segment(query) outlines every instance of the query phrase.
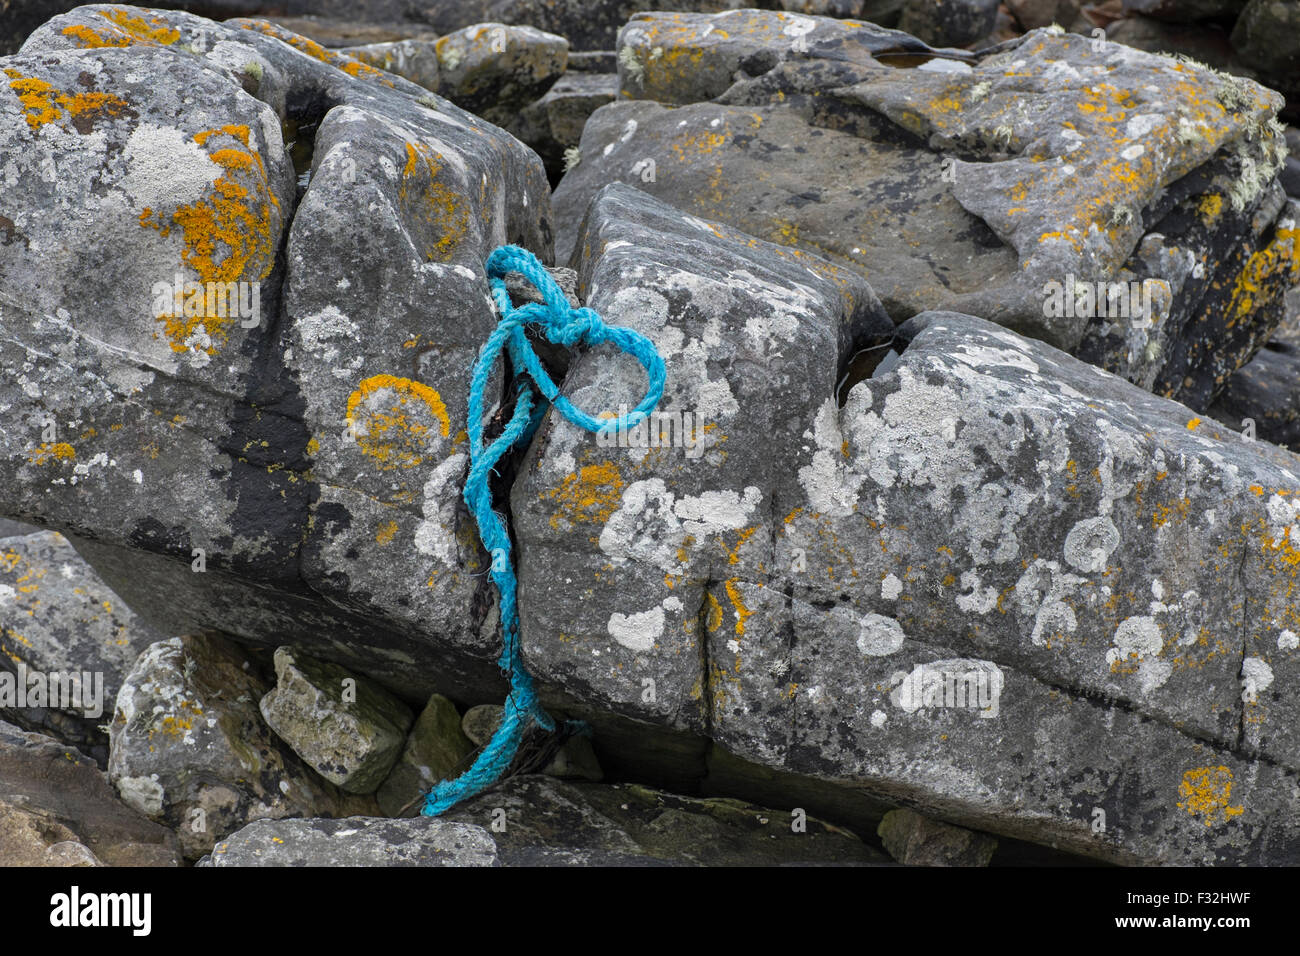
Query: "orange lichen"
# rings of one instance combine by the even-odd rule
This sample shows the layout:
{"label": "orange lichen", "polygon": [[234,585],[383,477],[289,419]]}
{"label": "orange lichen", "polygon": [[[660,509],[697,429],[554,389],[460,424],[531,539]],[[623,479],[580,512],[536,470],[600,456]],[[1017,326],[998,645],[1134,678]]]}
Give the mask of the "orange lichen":
{"label": "orange lichen", "polygon": [[25,119],[30,129],[35,132],[51,122],[62,121],[66,117],[79,132],[89,132],[89,123],[98,118],[117,118],[129,107],[126,101],[111,93],[88,91],[69,93],[58,89],[48,82],[36,77],[24,76],[17,70],[5,67],[4,72],[10,79],[9,86],[17,95],[25,110]]}
{"label": "orange lichen", "polygon": [[604,524],[621,503],[625,483],[617,466],[610,462],[583,466],[575,473],[571,473],[564,478],[560,486],[543,493],[541,498],[555,501],[560,509],[550,520],[551,527],[558,530],[560,518],[572,523],[587,523]]}
{"label": "orange lichen", "polygon": [[1178,792],[1181,799],[1177,806],[1193,816],[1200,817],[1207,827],[1241,815],[1244,811],[1244,806],[1229,806],[1234,782],[1232,771],[1226,766],[1193,768],[1184,773]]}
{"label": "orange lichen", "polygon": [[[450,421],[445,405],[438,392],[425,384],[381,373],[364,380],[347,400],[346,422],[361,451],[379,463],[382,470],[408,470],[422,465],[431,449],[430,439],[435,431],[446,439],[450,433]],[[364,414],[364,421],[357,420]]]}
{"label": "orange lichen", "polygon": [[[165,238],[177,227],[183,235],[182,261],[197,273],[201,283],[223,283],[266,279],[274,265],[273,214],[280,204],[272,192],[261,156],[249,147],[249,127],[242,125],[228,125],[195,133],[192,140],[205,148],[214,137],[227,137],[240,145],[226,145],[209,153],[209,159],[223,170],[203,198],[179,207],[169,216],[146,207],[140,214],[140,226],[158,230]],[[174,352],[186,353],[200,324],[209,338],[204,350],[213,355],[228,339],[231,326],[239,317],[205,307],[196,315],[186,315],[182,308],[157,317]]]}
{"label": "orange lichen", "polygon": [[[451,169],[433,149],[422,143],[406,142],[406,158],[398,199],[408,202],[409,185],[415,184],[419,201],[414,204],[413,213],[422,217],[429,227],[430,236],[436,237],[425,251],[426,260],[447,262],[464,241],[469,229],[469,213],[462,194],[454,181],[447,183],[453,174]],[[428,183],[416,182],[422,167],[428,173]]]}

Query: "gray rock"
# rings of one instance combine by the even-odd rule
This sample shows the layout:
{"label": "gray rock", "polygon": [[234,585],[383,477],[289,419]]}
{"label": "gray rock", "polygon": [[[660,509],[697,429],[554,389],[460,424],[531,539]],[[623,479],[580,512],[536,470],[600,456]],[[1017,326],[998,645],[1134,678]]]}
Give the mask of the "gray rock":
{"label": "gray rock", "polygon": [[[532,768],[543,774],[563,779],[576,779],[598,782],[603,779],[603,772],[588,734],[576,733],[565,738],[558,747],[548,745],[538,754],[530,752],[528,747],[523,748],[511,772],[520,772],[520,768]],[[504,709],[501,705],[476,705],[465,712],[462,724],[463,733],[478,748],[486,746],[499,727]]]}
{"label": "gray rock", "polygon": [[667,104],[691,103],[718,97],[739,80],[763,75],[782,63],[826,60],[861,66],[875,64],[875,57],[887,55],[927,55],[936,51],[910,34],[869,23],[755,10],[742,10],[712,15],[645,13],[632,17],[619,33],[617,48],[621,98],[650,99]]}
{"label": "gray rock", "polygon": [[1234,20],[1247,5],[1247,0],[1123,0],[1123,9],[1126,14],[1133,13],[1180,22],[1205,19]]}
{"label": "gray rock", "polygon": [[886,849],[895,860],[906,865],[986,867],[997,848],[997,841],[991,837],[939,822],[906,809],[901,809],[886,813],[877,831]]}
{"label": "gray rock", "polygon": [[502,865],[686,865],[703,866],[831,864],[872,865],[886,862],[884,856],[850,833],[804,815],[800,832],[793,827],[796,815],[731,799],[686,797],[640,786],[561,782],[541,775],[510,778],[497,787],[452,809],[442,819],[484,826],[495,840]]}
{"label": "gray rock", "polygon": [[1246,365],[1229,378],[1226,388],[1210,410],[1211,415],[1230,429],[1243,435],[1271,442],[1300,453],[1300,289],[1294,289],[1286,299],[1288,318],[1271,341]]}
{"label": "gray rock", "polygon": [[613,101],[618,95],[618,79],[614,73],[582,72],[568,72],[558,80],[542,98],[522,111],[516,121],[508,126],[515,135],[535,150],[544,161],[549,174],[557,183],[564,170],[565,151],[578,145],[587,119],[596,109]]}
{"label": "gray rock", "polygon": [[[974,828],[1117,861],[1252,862],[1291,860],[1300,848],[1294,789],[1283,781],[1300,760],[1289,697],[1300,672],[1288,610],[1299,516],[1290,502],[1300,481],[1300,460],[1261,441],[1250,445],[1192,412],[1051,348],[974,317],[929,313],[900,328],[897,363],[837,394],[842,318],[810,288],[781,312],[807,310],[795,327],[757,320],[763,304],[791,294],[795,281],[758,281],[771,249],[755,241],[733,253],[708,224],[618,186],[602,191],[587,211],[575,261],[588,302],[607,318],[649,334],[669,357],[664,409],[703,411],[714,427],[695,461],[675,449],[605,448],[560,420],[544,422],[513,493],[525,655],[545,689],[649,724],[691,730],[750,763],[862,787]],[[563,391],[584,409],[636,401],[640,374],[620,357],[587,354],[573,365]],[[1109,821],[1094,833],[1095,808]]]}
{"label": "gray rock", "polygon": [[[122,676],[146,646],[165,638],[140,619],[113,593],[58,532],[42,531],[0,541],[0,679],[9,682],[6,693],[0,696],[0,716],[27,729],[47,733],[79,749],[103,765],[108,757],[108,739],[101,726],[109,723]],[[19,685],[30,688],[20,703],[16,696]]]}
{"label": "gray rock", "polygon": [[0,539],[22,536],[36,533],[42,530],[40,527],[6,519],[0,519]]}
{"label": "gray rock", "polygon": [[382,687],[335,664],[318,661],[291,647],[280,647],[274,654],[276,685],[260,700],[259,709],[268,726],[320,775],[347,793],[368,794],[378,789],[402,753],[407,733],[415,718],[408,707]]}
{"label": "gray rock", "polygon": [[419,812],[421,799],[439,781],[453,778],[468,769],[474,746],[461,730],[461,716],[448,698],[435,694],[429,700],[411,730],[401,757],[376,794],[380,808],[388,817],[413,816]]}
{"label": "gray rock", "polygon": [[1007,0],[1006,5],[1015,18],[1024,29],[1029,30],[1046,27],[1057,24],[1079,33],[1090,34],[1090,30],[1071,28],[1080,18],[1082,4],[1077,0]]}
{"label": "gray rock", "polygon": [[0,720],[0,858],[6,866],[99,865],[126,866],[176,866],[181,862],[174,833],[138,814],[119,800],[92,759],[75,749],[43,735],[27,732]]}
{"label": "gray rock", "polygon": [[899,21],[899,28],[937,46],[964,46],[988,36],[993,30],[997,16],[998,0],[904,0]]}
{"label": "gray rock", "polygon": [[1231,35],[1232,46],[1247,65],[1260,71],[1269,81],[1288,93],[1300,92],[1300,5],[1282,0],[1250,0],[1236,22]]}
{"label": "gray rock", "polygon": [[499,727],[503,712],[503,705],[489,704],[470,706],[461,719],[461,730],[473,746],[481,748],[488,743]]}
{"label": "gray rock", "polygon": [[[651,102],[616,102],[594,113],[584,129],[580,162],[555,191],[561,257],[567,255],[590,196],[610,181],[631,183],[700,216],[721,220],[763,238],[832,257],[867,276],[896,321],[936,306],[977,314],[1066,349],[1152,390],[1204,409],[1232,372],[1260,349],[1280,319],[1281,294],[1297,277],[1289,208],[1274,175],[1282,160],[1282,137],[1273,117],[1282,100],[1258,85],[1190,65],[1079,37],[1039,30],[980,60],[973,71],[952,73],[882,66],[870,41],[828,40],[801,59],[783,61],[789,38],[767,42],[769,72],[737,82],[713,101],[668,109]],[[658,21],[643,15],[623,32],[624,50],[659,42],[662,63],[693,62],[690,70],[643,71],[633,94],[672,103],[718,93],[731,79],[731,60],[717,52],[732,41],[704,33],[727,15],[672,21],[670,37],[645,39]],[[1122,89],[1140,90],[1134,100],[1106,100]],[[866,171],[848,180],[838,172],[846,167]],[[746,43],[763,48],[755,25]],[[1054,118],[1072,116],[1067,136]],[[1117,148],[1111,119],[1125,130]],[[1111,87],[1089,86],[1104,73]],[[1066,287],[1077,299],[1065,308]]]}
{"label": "gray rock", "polygon": [[215,842],[255,819],[294,816],[340,816],[374,811],[374,802],[346,796],[305,766],[263,723],[256,702],[268,692],[257,665],[234,645],[217,637],[202,635],[167,640],[148,647],[124,679],[110,731],[109,776],[126,804],[176,830],[186,859],[196,859],[211,850]]}
{"label": "gray rock", "polygon": [[[422,88],[262,21],[216,23],[186,14],[89,5],[42,26],[4,66],[21,77],[0,84],[0,141],[11,145],[0,237],[0,397],[13,424],[0,437],[0,513],[60,527],[118,594],[164,634],[215,628],[270,647],[292,643],[421,698],[439,689],[489,699],[498,696],[492,590],[459,494],[465,471],[466,370],[496,320],[481,270],[490,249],[514,241],[550,260],[549,198],[542,163],[513,137]],[[197,316],[159,321],[151,290],[181,277],[258,283],[261,324]],[[51,83],[49,114],[20,102],[14,84]],[[53,181],[38,172],[44,156],[57,157]],[[300,140],[288,150],[281,122]],[[94,90],[77,83],[90,72]]]}
{"label": "gray rock", "polygon": [[327,867],[496,866],[499,860],[493,838],[481,827],[420,817],[407,820],[355,817],[344,819],[255,820],[216,845],[197,865],[202,867],[257,866],[284,867]]}

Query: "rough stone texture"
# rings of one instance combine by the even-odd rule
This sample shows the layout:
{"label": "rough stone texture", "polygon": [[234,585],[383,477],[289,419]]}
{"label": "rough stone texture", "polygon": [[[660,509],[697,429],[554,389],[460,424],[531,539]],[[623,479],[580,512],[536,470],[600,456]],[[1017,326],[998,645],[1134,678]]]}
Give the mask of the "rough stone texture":
{"label": "rough stone texture", "polygon": [[22,536],[36,533],[42,530],[40,527],[6,519],[0,519],[0,539]]}
{"label": "rough stone texture", "polygon": [[408,820],[353,817],[339,820],[325,819],[266,820],[252,822],[216,845],[211,853],[196,864],[201,867],[260,866],[282,867],[395,866],[440,866],[477,867],[498,865],[497,848],[491,836],[481,827],[420,817]]}
{"label": "rough stone texture", "polygon": [[1152,17],[1182,22],[1194,20],[1211,19],[1233,20],[1247,7],[1247,0],[1123,0],[1123,9],[1125,13],[1137,13]]}
{"label": "rough stone texture", "polygon": [[461,729],[461,716],[453,703],[446,698],[435,694],[430,699],[412,727],[400,759],[383,782],[376,794],[380,808],[388,817],[413,816],[419,812],[422,798],[441,780],[453,778],[468,768],[474,745]]}
{"label": "rough stone texture", "polygon": [[556,81],[543,97],[523,110],[516,121],[507,128],[536,151],[546,164],[548,174],[557,183],[563,172],[565,151],[579,143],[585,122],[595,110],[613,101],[618,95],[618,79],[614,73],[586,72],[569,72]]}
{"label": "rough stone texture", "polygon": [[195,859],[211,850],[214,842],[255,819],[294,816],[338,816],[373,811],[373,801],[346,796],[310,771],[262,722],[257,703],[269,690],[256,663],[227,641],[213,636],[192,636],[162,641],[147,648],[124,679],[111,727],[110,778],[127,805],[177,830],[185,858]]}
{"label": "rough stone texture", "polygon": [[1017,21],[1027,30],[1046,27],[1057,24],[1079,33],[1090,34],[1090,30],[1078,28],[1074,26],[1080,20],[1082,4],[1077,0],[1007,0],[1006,5]]}
{"label": "rough stone texture", "polygon": [[[638,703],[649,689],[655,702],[648,710],[663,722],[691,732],[705,729],[698,681],[702,638],[698,613],[708,579],[745,560],[739,539],[766,485],[789,466],[769,445],[788,430],[796,439],[808,425],[797,412],[816,394],[836,388],[836,355],[845,360],[858,346],[892,334],[891,324],[869,288],[853,274],[800,251],[763,243],[716,224],[688,217],[624,185],[604,190],[587,215],[579,275],[586,303],[611,323],[634,327],[654,340],[669,368],[660,412],[678,418],[670,433],[678,447],[649,449],[599,448],[593,436],[552,418],[539,430],[511,499],[519,558],[524,647],[531,666],[579,699],[621,699],[615,711],[642,716],[648,709]],[[624,356],[589,352],[573,365],[565,388],[572,401],[593,414],[638,402],[641,377]],[[648,540],[640,540],[648,521],[656,525]],[[759,441],[735,442],[740,435],[765,436]],[[596,645],[569,638],[590,635]],[[622,596],[636,594],[635,607]]]}
{"label": "rough stone texture", "polygon": [[502,865],[730,865],[877,864],[886,862],[884,856],[846,831],[807,817],[805,832],[793,832],[791,813],[755,806],[736,800],[685,797],[635,785],[568,783],[541,776],[522,776],[509,779],[495,789],[454,808],[442,818],[486,827],[495,841]]}
{"label": "rough stone texture", "polygon": [[717,97],[738,81],[763,75],[784,63],[814,63],[827,59],[846,65],[867,66],[876,64],[875,57],[889,54],[924,55],[934,52],[928,45],[909,34],[870,23],[742,9],[714,15],[645,13],[632,17],[618,35],[618,68],[622,98],[650,99],[667,104],[690,103]]}
{"label": "rough stone texture", "polygon": [[91,865],[134,866],[177,866],[180,862],[175,834],[121,803],[92,759],[75,749],[43,735],[28,732],[0,720],[0,860],[7,866]]}
{"label": "rough stone texture", "polygon": [[520,109],[540,97],[566,69],[568,40],[530,27],[507,26],[499,23],[484,23],[468,27],[435,40],[410,40],[338,49],[338,54],[351,56],[375,67],[404,77],[499,125],[508,126]]}
{"label": "rough stone texture", "polygon": [[[47,531],[0,540],[0,670],[13,677],[15,693],[18,681],[36,677],[45,694],[38,706],[29,695],[22,709],[0,703],[0,716],[28,729],[48,733],[76,747],[103,765],[108,757],[107,735],[99,728],[110,721],[122,675],[147,646],[165,638],[140,619],[103,582],[59,533]],[[49,691],[57,685],[61,700],[49,700]]]}
{"label": "rough stone texture", "polygon": [[997,18],[998,0],[904,0],[898,27],[935,46],[963,46],[984,38],[992,32]]}
{"label": "rough stone texture", "polygon": [[[1229,376],[1261,347],[1281,318],[1281,294],[1300,277],[1294,214],[1274,176],[1283,158],[1281,130],[1272,119],[1282,100],[1261,86],[1192,65],[1077,36],[1035,30],[964,72],[887,68],[872,58],[889,38],[865,30],[813,44],[804,59],[780,61],[790,38],[770,38],[779,23],[755,10],[732,26],[748,28],[717,41],[709,31],[735,15],[634,19],[623,33],[621,50],[637,51],[654,41],[665,51],[627,92],[672,103],[723,93],[716,101],[668,109],[650,101],[618,102],[595,112],[584,129],[580,161],[555,191],[561,258],[567,256],[589,197],[611,180],[632,183],[697,215],[721,219],[758,237],[827,255],[862,272],[898,321],[927,308],[951,308],[979,315],[1076,353],[1151,390],[1205,409]],[[767,49],[768,61],[749,60],[763,75],[731,85],[731,61],[719,50]],[[1092,300],[1064,309],[1064,289],[1084,282]],[[1111,307],[1104,301],[1111,282],[1126,294]],[[819,21],[817,29],[847,31],[849,21]]]}
{"label": "rough stone texture", "polygon": [[1232,30],[1231,42],[1234,48],[1244,61],[1268,77],[1282,89],[1291,92],[1300,91],[1300,5],[1284,0],[1250,0]]}
{"label": "rough stone texture", "polygon": [[318,661],[293,648],[281,647],[274,654],[276,685],[260,700],[259,711],[269,727],[313,769],[346,793],[371,794],[380,786],[400,756],[414,716],[406,705],[375,683],[334,664]]}
{"label": "rough stone texture", "polygon": [[886,849],[895,860],[906,865],[980,867],[987,866],[997,848],[997,841],[991,837],[935,821],[909,810],[901,809],[886,813],[877,831]]}
{"label": "rough stone texture", "polygon": [[[795,286],[757,279],[772,250],[756,241],[734,253],[703,223],[619,185],[603,191],[588,210],[575,261],[588,304],[653,338],[669,360],[665,410],[698,409],[714,427],[694,462],[679,449],[604,448],[559,420],[543,423],[513,495],[526,659],[549,693],[559,687],[593,707],[701,734],[749,762],[856,785],[972,827],[1122,862],[1256,862],[1293,860],[1300,851],[1296,791],[1286,780],[1300,764],[1293,696],[1300,673],[1293,592],[1300,538],[1300,460],[1264,442],[1249,444],[1191,412],[1049,347],[973,317],[930,312],[899,329],[901,356],[837,397],[836,315],[811,297],[780,314],[809,310],[794,327],[753,315]],[[635,401],[641,374],[618,357],[587,354],[575,363],[563,388],[584,409]],[[1103,808],[1109,828],[1092,832],[1092,809]]]}
{"label": "rough stone texture", "polygon": [[[487,253],[502,242],[518,242],[550,260],[548,187],[540,160],[512,137],[422,88],[262,21],[213,22],[184,14],[92,5],[55,19],[32,35],[0,84],[0,139],[10,160],[1,173],[0,272],[0,401],[11,424],[0,437],[0,513],[59,527],[133,609],[167,634],[220,628],[247,642],[298,645],[419,697],[440,689],[487,699],[498,695],[492,589],[459,493],[469,458],[464,449],[466,370],[495,321],[482,270]],[[260,326],[202,316],[158,320],[153,285],[182,279],[260,282]],[[51,418],[58,429],[55,442],[42,437]]]}
{"label": "rough stone texture", "polygon": [[1296,289],[1286,298],[1288,318],[1274,337],[1256,357],[1228,380],[1227,387],[1211,409],[1210,414],[1229,428],[1245,434],[1250,422],[1254,423],[1254,437],[1300,452],[1300,289]]}

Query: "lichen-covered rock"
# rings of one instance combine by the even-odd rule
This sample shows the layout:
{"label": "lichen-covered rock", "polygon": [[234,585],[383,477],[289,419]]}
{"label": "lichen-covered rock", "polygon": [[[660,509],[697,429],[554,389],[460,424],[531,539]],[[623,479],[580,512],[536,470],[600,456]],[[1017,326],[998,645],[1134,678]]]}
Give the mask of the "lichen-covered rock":
{"label": "lichen-covered rock", "polygon": [[[531,666],[582,700],[599,699],[618,712],[656,718],[684,730],[703,731],[706,722],[698,681],[703,637],[699,614],[708,582],[750,566],[746,529],[775,474],[790,466],[773,448],[782,435],[797,446],[807,425],[801,413],[813,394],[834,393],[838,359],[892,334],[892,326],[869,287],[854,274],[801,251],[774,246],[678,212],[626,185],[603,190],[587,214],[579,276],[586,303],[611,323],[631,326],[655,341],[669,369],[655,438],[628,432],[626,441],[642,447],[601,447],[594,436],[554,417],[539,430],[511,499],[519,558],[524,647]],[[590,352],[574,363],[565,387],[572,401],[594,414],[636,404],[640,387],[624,356]]]}
{"label": "lichen-covered rock", "polygon": [[997,16],[998,0],[904,0],[898,25],[901,30],[908,32],[929,43],[940,46],[963,46],[985,38],[993,31]]}
{"label": "lichen-covered rock", "polygon": [[[550,258],[549,192],[540,160],[511,136],[421,87],[262,21],[214,21],[130,7],[86,6],[44,24],[0,69],[0,142],[11,159],[0,173],[4,220],[0,220],[0,395],[10,422],[0,437],[0,512],[61,528],[113,589],[165,634],[213,628],[271,646],[292,643],[422,697],[437,689],[497,697],[491,583],[462,503],[467,369],[496,320],[482,271],[488,251],[514,241]],[[176,283],[235,282],[235,299],[183,296],[198,314],[169,314]]]}
{"label": "lichen-covered rock", "polygon": [[[1205,409],[1229,376],[1261,347],[1281,318],[1281,294],[1300,277],[1294,213],[1275,179],[1283,157],[1277,95],[1247,80],[1087,38],[1037,30],[956,72],[887,67],[871,32],[831,37],[789,60],[790,37],[765,35],[756,25],[738,37],[715,39],[711,30],[732,15],[634,19],[624,31],[620,48],[640,58],[652,29],[663,53],[625,92],[677,104],[713,95],[716,101],[668,108],[646,101],[616,102],[593,113],[584,130],[580,162],[555,192],[562,258],[571,250],[578,223],[593,193],[611,181],[628,182],[699,215],[728,222],[764,239],[816,251],[863,273],[899,322],[925,308],[959,308],[1047,341],[1159,393]],[[754,78],[733,82],[734,63],[719,51],[748,45]],[[743,15],[759,25],[775,15],[750,10]],[[826,21],[828,30],[846,31],[849,21]]]}
{"label": "lichen-covered rock", "polygon": [[508,126],[514,134],[536,151],[545,163],[549,175],[557,182],[564,171],[565,153],[578,145],[585,122],[595,110],[613,101],[618,95],[618,79],[614,73],[594,72],[568,72],[554,83],[543,97],[520,112],[517,120]]}
{"label": "lichen-covered rock", "polygon": [[378,803],[384,814],[391,817],[417,815],[422,799],[439,781],[456,777],[469,767],[474,745],[461,729],[461,716],[452,702],[443,696],[435,694],[430,699],[412,727],[401,756],[376,793]]}
{"label": "lichen-covered rock", "polygon": [[863,65],[875,63],[875,57],[891,54],[924,55],[936,52],[916,37],[869,23],[747,9],[713,15],[646,13],[632,17],[618,35],[618,68],[621,98],[649,99],[669,105],[702,101],[719,96],[739,80],[760,76],[782,63],[828,59],[845,64]]}
{"label": "lichen-covered rock", "polygon": [[[100,726],[109,723],[123,674],[147,646],[165,638],[140,619],[111,591],[59,533],[46,531],[0,541],[0,682],[8,681],[0,695],[0,716],[30,730],[50,734],[74,746],[104,765],[108,756],[108,739]],[[24,689],[21,701],[17,694],[20,684]]]}
{"label": "lichen-covered rock", "polygon": [[1300,289],[1295,289],[1286,299],[1288,318],[1271,341],[1253,359],[1230,378],[1223,392],[1210,410],[1211,415],[1230,429],[1241,433],[1244,439],[1255,438],[1275,443],[1300,453]]}
{"label": "lichen-covered rock", "polygon": [[280,647],[274,654],[276,685],[260,700],[259,709],[268,726],[311,767],[346,793],[370,794],[378,788],[401,755],[414,716],[408,707],[382,687],[335,664],[318,661],[291,647]]}
{"label": "lichen-covered rock", "polygon": [[197,865],[202,867],[255,866],[286,867],[338,867],[439,866],[476,867],[498,865],[497,848],[491,836],[482,827],[421,817],[407,820],[353,817],[345,819],[258,820],[249,824],[218,843]]}
{"label": "lichen-covered rock", "polygon": [[108,784],[95,762],[79,751],[53,739],[0,721],[0,861],[7,866],[109,865],[114,866],[177,866],[180,862],[175,834],[123,804]]}
{"label": "lichen-covered rock", "polygon": [[[691,729],[745,760],[782,770],[850,782],[918,806],[957,807],[970,826],[1115,860],[1278,863],[1300,852],[1296,791],[1283,781],[1300,763],[1292,696],[1300,673],[1292,598],[1300,533],[1300,458],[1235,434],[1063,353],[976,318],[931,312],[899,328],[898,356],[864,380],[838,387],[834,313],[813,308],[794,326],[752,320],[747,300],[779,294],[742,276],[771,254],[758,242],[724,260],[711,226],[618,185],[601,192],[588,210],[575,261],[590,304],[653,338],[670,358],[665,410],[696,409],[712,424],[697,460],[677,448],[604,448],[559,420],[542,425],[514,494],[525,654],[538,679],[595,707],[663,726]],[[616,357],[585,355],[571,370],[564,389],[580,406],[598,410],[635,396],[638,373]],[[820,348],[781,336],[823,336]],[[1093,830],[1094,808],[1109,822]]]}
{"label": "lichen-covered rock", "polygon": [[986,867],[997,848],[997,841],[991,837],[937,821],[904,808],[886,813],[877,831],[886,849],[895,860],[906,865]]}
{"label": "lichen-covered rock", "polygon": [[257,664],[231,643],[215,636],[199,635],[160,641],[147,649],[124,678],[110,730],[111,749],[108,772],[122,799],[132,808],[175,829],[186,859],[195,859],[211,850],[215,841],[253,820],[294,816],[338,816],[373,811],[373,802],[344,795],[301,763],[298,757],[267,728],[258,711],[258,702],[269,690]]}
{"label": "lichen-covered rock", "polygon": [[452,809],[443,819],[486,827],[495,841],[502,865],[710,865],[714,866],[828,864],[869,865],[886,863],[884,856],[850,833],[803,814],[766,808],[727,798],[692,798],[639,786],[564,782],[541,776],[513,777],[492,790]]}
{"label": "lichen-covered rock", "polygon": [[354,57],[370,65],[404,77],[499,125],[508,126],[520,109],[540,97],[566,69],[568,40],[527,26],[508,26],[498,23],[479,23],[431,41],[411,40],[339,49],[338,54]]}

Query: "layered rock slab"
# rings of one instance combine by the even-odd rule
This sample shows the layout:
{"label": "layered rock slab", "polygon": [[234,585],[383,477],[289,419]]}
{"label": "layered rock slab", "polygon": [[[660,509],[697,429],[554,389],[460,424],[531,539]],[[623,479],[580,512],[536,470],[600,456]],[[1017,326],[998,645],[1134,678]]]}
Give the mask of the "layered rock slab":
{"label": "layered rock slab", "polygon": [[1070,351],[1161,394],[1205,409],[1231,373],[1260,349],[1281,318],[1281,297],[1300,277],[1295,210],[1275,180],[1285,152],[1275,116],[1282,99],[1255,83],[1117,45],[1041,29],[968,62],[933,59],[916,69],[898,68],[898,53],[933,51],[906,35],[865,24],[807,18],[810,30],[792,37],[771,13],[747,11],[713,16],[640,16],[629,23],[620,37],[622,100],[595,112],[584,131],[580,162],[555,193],[562,259],[590,197],[610,180],[631,183],[699,215],[723,220],[762,238],[824,254],[863,273],[899,322],[926,308],[950,308],[980,315]]}
{"label": "layered rock slab", "polygon": [[[930,312],[899,329],[901,357],[836,395],[842,351],[829,347],[837,323],[824,301],[789,325],[753,322],[736,289],[762,300],[751,279],[719,291],[707,265],[732,248],[715,227],[623,187],[608,187],[592,202],[577,246],[580,288],[608,319],[635,327],[673,354],[668,368],[687,367],[696,348],[705,366],[679,398],[670,384],[665,408],[708,408],[716,425],[695,461],[680,448],[604,448],[559,420],[543,426],[512,499],[521,558],[523,640],[529,664],[546,686],[632,718],[696,731],[751,762],[868,789],[960,823],[1116,860],[1216,862],[1295,859],[1293,770],[1300,762],[1291,703],[1297,674],[1294,586],[1300,460],[1265,443],[1249,443],[1192,412],[1049,347],[972,316]],[[639,375],[615,357],[589,354],[571,369],[566,394],[590,410],[636,401]],[[1101,837],[1089,827],[1096,807],[1112,822]],[[755,239],[750,273],[773,252]],[[781,373],[794,355],[807,365],[797,377]],[[691,229],[717,252],[686,245]],[[811,333],[827,345],[799,345]]]}

